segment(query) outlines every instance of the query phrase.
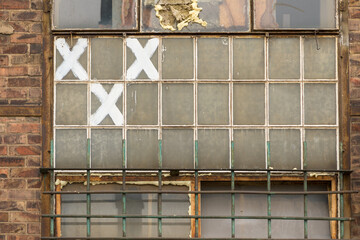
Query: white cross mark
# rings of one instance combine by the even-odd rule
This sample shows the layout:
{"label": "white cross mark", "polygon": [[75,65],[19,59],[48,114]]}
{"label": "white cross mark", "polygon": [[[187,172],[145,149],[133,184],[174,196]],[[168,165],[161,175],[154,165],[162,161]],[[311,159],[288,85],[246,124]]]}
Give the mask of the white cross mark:
{"label": "white cross mark", "polygon": [[153,55],[157,48],[159,44],[159,39],[155,38],[149,40],[144,48],[143,48],[138,40],[133,38],[129,38],[125,41],[127,41],[127,45],[135,55],[136,59],[132,65],[131,65],[127,71],[127,79],[133,80],[138,77],[143,69],[147,75],[151,80],[155,80],[159,79],[159,74],[157,70],[154,66],[150,59]]}
{"label": "white cross mark", "polygon": [[114,85],[109,94],[105,90],[102,85],[98,83],[93,83],[95,84],[91,84],[91,92],[95,94],[100,101],[102,105],[99,107],[95,113],[91,115],[90,120],[90,125],[96,125],[100,124],[107,115],[109,115],[113,121],[115,125],[119,126],[123,125],[124,120],[122,114],[115,104],[120,96],[122,95],[123,89],[123,84],[114,84]]}
{"label": "white cross mark", "polygon": [[63,58],[64,60],[61,65],[57,68],[55,75],[56,79],[59,80],[63,79],[71,69],[72,73],[73,71],[74,76],[81,80],[86,80],[88,79],[88,75],[86,71],[78,61],[80,57],[84,52],[88,44],[88,40],[84,38],[80,38],[72,49],[72,51],[70,51],[70,47],[69,46],[66,42],[64,38],[60,38],[55,41],[55,43],[56,47],[59,52]]}

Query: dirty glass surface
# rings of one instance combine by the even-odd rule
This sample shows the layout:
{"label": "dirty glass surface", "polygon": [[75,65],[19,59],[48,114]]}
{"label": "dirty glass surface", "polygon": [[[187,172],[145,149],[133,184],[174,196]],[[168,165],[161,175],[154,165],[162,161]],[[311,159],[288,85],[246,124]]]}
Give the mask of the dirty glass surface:
{"label": "dirty glass surface", "polygon": [[121,79],[123,74],[123,40],[120,38],[92,38],[91,41],[91,80],[105,80],[112,79],[114,80]]}
{"label": "dirty glass surface", "polygon": [[87,125],[87,86],[83,84],[56,84],[56,125]]}
{"label": "dirty glass surface", "polygon": [[[248,31],[249,27],[249,15],[248,11],[249,5],[248,0],[199,0],[195,1],[187,0],[179,0],[175,1],[165,0],[143,0],[142,11],[142,31],[149,32],[157,32],[161,31],[172,32],[229,32]],[[156,14],[160,15],[163,21],[160,21]],[[155,7],[159,9],[158,14],[155,10]],[[187,26],[186,22],[190,22]],[[197,5],[191,5],[195,3]]]}
{"label": "dirty glass surface", "polygon": [[324,84],[316,83],[312,84],[304,84],[304,97],[305,119],[305,124],[327,124],[331,125],[332,124],[336,124],[336,84]]}
{"label": "dirty glass surface", "polygon": [[198,84],[198,125],[225,125],[229,124],[229,84]]}
{"label": "dirty glass surface", "polygon": [[162,84],[162,120],[164,125],[194,125],[194,88],[193,84]]}
{"label": "dirty glass surface", "polygon": [[270,109],[269,107],[270,115],[270,124],[275,125],[284,125],[282,124],[291,125],[300,124],[300,84],[290,84],[282,83],[280,84],[276,83],[274,84],[270,84],[269,88],[270,100]]}
{"label": "dirty glass surface", "polygon": [[87,152],[87,139],[86,130],[80,129],[57,129],[56,132],[55,146],[56,152],[56,162],[55,164],[57,168],[72,168],[83,167],[83,168],[87,166],[87,158],[86,160]]}
{"label": "dirty glass surface", "polygon": [[121,168],[123,160],[122,131],[121,129],[91,129],[91,166],[94,168]]}
{"label": "dirty glass surface", "polygon": [[259,83],[240,83],[233,83],[233,119],[234,125],[263,125],[265,122],[265,84]]}
{"label": "dirty glass surface", "polygon": [[185,169],[189,169],[194,167],[194,131],[191,129],[164,129],[162,132],[162,140],[163,160],[162,158],[164,168]]}
{"label": "dirty glass surface", "polygon": [[230,164],[229,159],[229,131],[220,129],[199,129],[198,132],[198,154],[199,168],[210,169],[229,168]]}
{"label": "dirty glass surface", "polygon": [[198,66],[198,79],[229,79],[229,38],[198,38],[198,58],[197,62]]}
{"label": "dirty glass surface", "polygon": [[159,166],[158,159],[159,150],[158,147],[158,130],[153,130],[148,129],[144,130],[127,130],[127,168],[156,168]]}
{"label": "dirty glass surface", "polygon": [[276,169],[291,169],[295,168],[300,169],[301,165],[301,151],[300,134],[300,130],[290,129],[270,129],[270,153],[271,157],[270,162],[270,166]]}
{"label": "dirty glass surface", "polygon": [[127,124],[132,125],[158,125],[158,84],[127,84]]}
{"label": "dirty glass surface", "polygon": [[233,78],[236,79],[246,80],[249,79],[264,79],[265,77],[264,39],[262,38],[234,38],[233,43]]}
{"label": "dirty glass surface", "polygon": [[300,79],[300,38],[270,38],[269,43],[269,79]]}
{"label": "dirty glass surface", "polygon": [[258,0],[254,0],[255,14],[255,29],[336,29],[336,0]]}
{"label": "dirty glass surface", "polygon": [[163,46],[162,49],[162,78],[165,79],[194,79],[194,38],[164,38],[162,41]]}
{"label": "dirty glass surface", "polygon": [[53,0],[53,29],[65,29],[63,30],[71,29],[90,29],[99,30],[104,29],[131,30],[137,28],[137,1],[133,0],[128,0],[124,1],[118,0]]}

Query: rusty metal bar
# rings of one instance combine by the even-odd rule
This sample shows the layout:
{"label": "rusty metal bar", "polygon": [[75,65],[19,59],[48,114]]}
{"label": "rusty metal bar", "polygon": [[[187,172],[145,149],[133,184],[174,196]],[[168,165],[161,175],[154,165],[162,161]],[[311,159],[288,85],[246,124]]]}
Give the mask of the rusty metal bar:
{"label": "rusty metal bar", "polygon": [[[306,217],[308,216],[307,212],[308,204],[307,205],[308,198],[307,194],[308,188],[307,172],[305,170],[304,172],[304,180],[303,184],[304,184],[303,188],[305,193],[304,196],[304,217]],[[303,146],[304,150],[303,157],[303,169],[306,169],[307,167],[307,143],[308,142],[304,141]],[[307,239],[308,239],[308,221],[306,220],[304,220],[304,238]]]}
{"label": "rusty metal bar", "polygon": [[[123,214],[126,214],[126,177],[126,172],[124,169],[122,172],[122,191],[123,189],[122,198],[122,205],[123,203],[122,210]],[[122,167],[125,168],[126,166],[126,140],[123,140],[122,144],[123,150],[123,158]],[[125,216],[122,220],[122,227],[123,237],[126,237],[126,218]]]}
{"label": "rusty metal bar", "polygon": [[[158,190],[159,188],[158,197],[158,202],[157,200],[158,206],[158,215],[162,216],[162,169],[161,171],[162,165],[162,140],[159,140],[158,144],[159,150],[159,158],[158,163],[159,167],[158,174]],[[158,218],[158,237],[162,237],[162,218]]]}

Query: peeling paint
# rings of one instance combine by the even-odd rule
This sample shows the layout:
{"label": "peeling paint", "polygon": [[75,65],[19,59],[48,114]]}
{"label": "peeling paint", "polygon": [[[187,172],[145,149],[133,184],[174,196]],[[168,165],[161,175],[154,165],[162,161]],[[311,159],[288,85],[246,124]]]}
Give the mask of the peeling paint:
{"label": "peeling paint", "polygon": [[59,179],[57,179],[55,183],[56,186],[60,185],[61,189],[67,185],[67,184],[71,184],[71,182],[63,181]]}
{"label": "peeling paint", "polygon": [[177,30],[175,29],[181,30],[192,22],[200,24],[204,27],[207,27],[207,22],[199,18],[199,14],[202,9],[197,4],[197,0],[159,0],[155,6],[156,16],[159,18],[162,28],[173,31]]}

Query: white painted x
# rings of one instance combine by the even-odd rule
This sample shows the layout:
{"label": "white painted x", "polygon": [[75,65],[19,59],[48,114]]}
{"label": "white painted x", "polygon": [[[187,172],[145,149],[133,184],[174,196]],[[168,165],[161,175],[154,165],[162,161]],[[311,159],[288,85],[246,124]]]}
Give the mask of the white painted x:
{"label": "white painted x", "polygon": [[69,46],[66,42],[64,38],[60,38],[55,41],[55,43],[56,47],[59,52],[63,58],[64,60],[61,65],[57,68],[55,75],[56,79],[59,80],[63,79],[71,69],[72,73],[73,71],[74,76],[81,80],[86,80],[88,79],[88,75],[86,71],[78,61],[80,57],[84,52],[88,44],[88,40],[84,38],[79,38],[76,44],[71,51]]}
{"label": "white painted x", "polygon": [[113,121],[116,126],[122,126],[124,121],[122,114],[115,104],[120,96],[122,95],[123,89],[123,84],[114,84],[114,85],[109,94],[105,90],[102,85],[98,83],[93,83],[95,84],[91,84],[91,92],[94,93],[101,103],[102,104],[95,113],[91,115],[90,120],[90,125],[96,125],[100,124],[107,115],[109,115]]}
{"label": "white painted x", "polygon": [[131,65],[127,71],[127,79],[132,80],[137,79],[137,78],[143,69],[144,71],[151,80],[155,80],[159,79],[159,74],[157,70],[153,64],[150,59],[153,55],[157,48],[159,44],[159,39],[155,38],[149,40],[144,48],[141,45],[138,39],[133,38],[129,38],[125,41],[127,41],[127,45],[135,55],[136,59],[132,65]]}

